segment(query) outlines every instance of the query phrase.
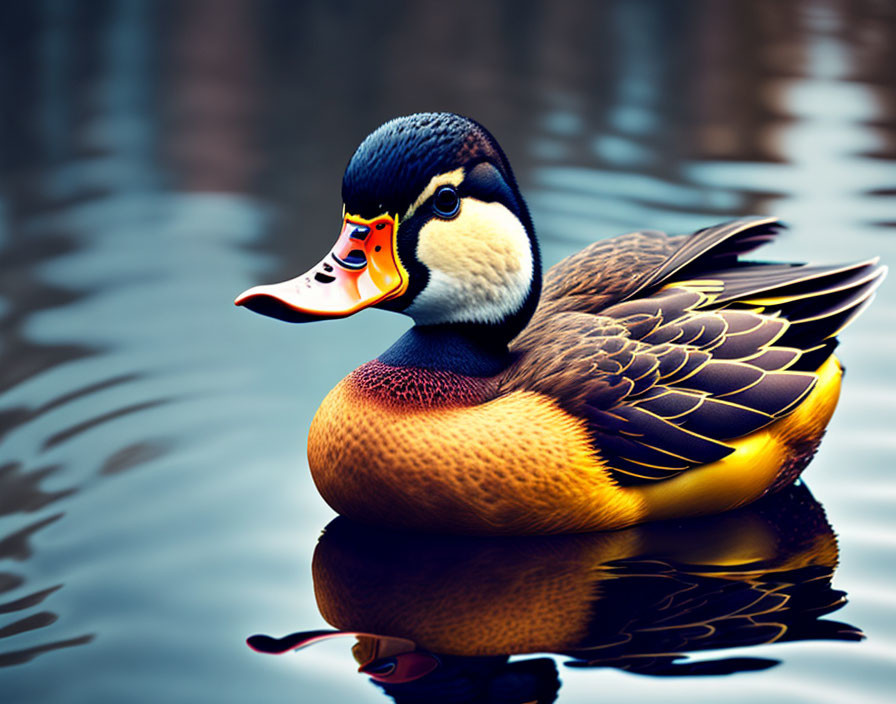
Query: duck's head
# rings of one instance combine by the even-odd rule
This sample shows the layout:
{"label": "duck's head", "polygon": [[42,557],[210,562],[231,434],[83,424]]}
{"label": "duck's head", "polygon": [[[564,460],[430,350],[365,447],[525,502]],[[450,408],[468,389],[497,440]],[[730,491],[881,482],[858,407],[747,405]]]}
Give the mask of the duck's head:
{"label": "duck's head", "polygon": [[507,160],[497,142],[485,128],[470,119],[452,113],[422,113],[390,120],[363,140],[344,171],[342,190],[344,207],[341,232],[333,249],[310,271],[286,282],[253,287],[240,295],[234,302],[260,313],[294,323],[347,316],[370,306],[403,312],[421,326],[452,325],[479,326],[505,341],[513,337],[532,316],[540,291],[540,258],[531,220]]}

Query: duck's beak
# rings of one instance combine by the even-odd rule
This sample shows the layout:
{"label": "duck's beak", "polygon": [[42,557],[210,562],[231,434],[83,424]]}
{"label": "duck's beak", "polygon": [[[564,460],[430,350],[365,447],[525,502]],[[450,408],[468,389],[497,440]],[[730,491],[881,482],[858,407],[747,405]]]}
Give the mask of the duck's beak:
{"label": "duck's beak", "polygon": [[396,234],[398,227],[397,217],[383,215],[370,220],[346,213],[338,241],[325,258],[309,271],[293,279],[278,284],[255,286],[236,297],[235,304],[244,306],[256,312],[290,322],[300,322],[348,316],[362,309],[402,295],[408,287],[408,275],[397,254]]}

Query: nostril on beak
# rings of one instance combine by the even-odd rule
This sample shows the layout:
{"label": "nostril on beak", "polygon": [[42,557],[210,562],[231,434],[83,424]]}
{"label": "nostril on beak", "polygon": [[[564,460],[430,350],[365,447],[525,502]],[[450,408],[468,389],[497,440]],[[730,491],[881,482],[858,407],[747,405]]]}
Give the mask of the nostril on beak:
{"label": "nostril on beak", "polygon": [[335,261],[344,268],[354,270],[363,269],[367,264],[367,259],[364,251],[357,249],[352,249],[343,259],[332,253],[332,256]]}
{"label": "nostril on beak", "polygon": [[352,249],[344,260],[352,266],[361,266],[367,263],[366,255],[361,249]]}

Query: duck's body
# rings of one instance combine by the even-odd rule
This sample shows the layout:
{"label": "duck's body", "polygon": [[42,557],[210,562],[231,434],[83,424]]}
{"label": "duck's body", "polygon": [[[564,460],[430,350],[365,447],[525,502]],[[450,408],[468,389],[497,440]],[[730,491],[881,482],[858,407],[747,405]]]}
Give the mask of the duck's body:
{"label": "duck's body", "polygon": [[[748,503],[775,486],[792,482],[814,453],[839,397],[841,368],[831,355],[814,372],[773,372],[738,360],[759,355],[764,349],[779,350],[782,357],[768,368],[795,361],[788,347],[764,344],[778,329],[747,343],[735,359],[749,367],[731,369],[732,355],[700,357],[704,374],[716,372],[716,395],[694,392],[687,382],[697,368],[676,375],[652,368],[660,345],[642,341],[643,357],[624,361],[642,366],[619,383],[655,377],[635,394],[612,389],[598,367],[622,369],[613,359],[628,344],[663,335],[660,326],[686,328],[707,338],[669,349],[699,351],[735,342],[721,331],[726,316],[739,318],[742,329],[749,323],[783,326],[778,317],[710,310],[677,317],[681,311],[672,304],[666,321],[656,300],[683,296],[697,289],[673,283],[652,296],[636,298],[623,307],[602,306],[596,314],[567,311],[558,299],[549,298],[550,286],[534,320],[511,345],[512,361],[495,376],[470,376],[447,370],[370,362],[349,375],[327,396],[314,420],[309,437],[309,462],[318,490],[338,513],[375,523],[457,532],[527,534],[618,528],[644,521],[719,512]],[[664,424],[658,429],[646,428],[658,441],[635,443],[615,455],[601,455],[600,436],[607,433],[586,414],[636,412],[659,392],[676,396],[682,412],[691,408],[692,422],[713,423],[712,415],[744,409],[747,418],[734,417],[713,435],[735,435],[724,444],[734,451],[703,445],[709,438],[648,412],[643,419]],[[714,402],[761,383],[771,388],[761,390],[769,423],[747,411],[751,407],[724,404],[697,418],[696,404]],[[657,311],[659,319],[645,322],[631,308]],[[761,231],[769,220],[740,223],[744,231]],[[655,466],[660,462],[672,463],[686,452],[683,441],[695,455],[671,466]],[[770,416],[796,402],[796,409],[773,422]],[[738,433],[739,423],[762,426],[750,434]],[[574,258],[546,278],[562,277],[563,268],[577,265]],[[623,397],[621,404],[611,397],[600,407],[599,393]],[[662,453],[653,464],[645,461],[655,448]],[[719,328],[708,336],[703,328],[715,323]],[[604,291],[599,294],[616,302],[620,296]],[[622,283],[634,280],[620,271]],[[682,239],[667,238],[672,247]]]}
{"label": "duck's body", "polygon": [[[818,386],[793,414],[730,444],[734,451],[728,456],[667,480],[624,486],[615,480],[613,467],[595,451],[586,422],[565,411],[556,401],[534,392],[516,391],[474,405],[404,406],[370,392],[365,376],[372,365],[378,374],[386,371],[376,362],[367,364],[345,379],[326,397],[312,423],[308,447],[309,463],[319,492],[338,513],[371,523],[427,530],[479,534],[543,534],[620,528],[647,521],[715,513],[748,504],[776,485],[788,486],[813,456],[839,396],[841,368],[832,357],[820,372]],[[421,381],[428,386],[433,377],[426,374]]]}
{"label": "duck's body", "polygon": [[[326,398],[312,424],[308,448],[311,471],[319,491],[338,513],[364,521],[438,531],[517,534],[571,532],[624,527],[645,521],[718,512],[744,504],[793,481],[813,455],[840,395],[841,367],[832,354],[837,333],[867,304],[884,271],[873,262],[831,268],[740,262],[738,257],[773,238],[778,228],[773,218],[741,220],[680,238],[647,231],[596,243],[550,269],[541,287],[538,252],[527,211],[498,146],[476,123],[452,115],[406,117],[387,124],[366,140],[349,165],[343,190],[347,212],[341,240],[318,270],[285,284],[249,290],[237,302],[288,321],[343,315],[370,304],[407,312],[418,323],[394,347],[345,378]],[[400,170],[411,127],[450,145],[416,176]],[[371,280],[331,283],[359,267]],[[403,197],[390,203],[380,180],[391,181]],[[438,130],[440,119],[467,135]],[[358,178],[363,166],[372,184]]]}

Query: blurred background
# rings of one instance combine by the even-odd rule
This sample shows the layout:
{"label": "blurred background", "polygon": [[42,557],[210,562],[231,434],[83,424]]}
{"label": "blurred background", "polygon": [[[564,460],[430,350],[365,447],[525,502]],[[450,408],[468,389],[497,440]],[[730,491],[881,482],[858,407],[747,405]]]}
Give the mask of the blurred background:
{"label": "blurred background", "polygon": [[[547,265],[599,238],[643,227],[682,233],[742,214],[778,214],[792,227],[762,258],[822,262],[896,256],[896,6],[887,0],[627,1],[290,2],[225,0],[143,1],[11,0],[0,8],[0,697],[4,702],[213,701],[379,702],[388,698],[355,671],[347,644],[333,641],[279,660],[249,651],[245,636],[324,627],[312,590],[310,559],[319,533],[334,515],[313,490],[305,458],[306,428],[325,393],[353,368],[384,350],[410,323],[400,316],[373,310],[344,321],[294,327],[233,308],[232,298],[250,285],[293,277],[317,261],[339,234],[341,173],[361,138],[391,116],[427,110],[459,111],[485,124],[504,146],[530,205]],[[725,678],[653,679],[610,670],[560,669],[560,701],[890,701],[896,654],[896,531],[893,417],[896,302],[886,282],[875,303],[847,332],[840,350],[848,372],[838,413],[806,479],[840,539],[840,565],[833,582],[851,598],[839,616],[866,631],[866,641],[762,646],[779,667]]]}

